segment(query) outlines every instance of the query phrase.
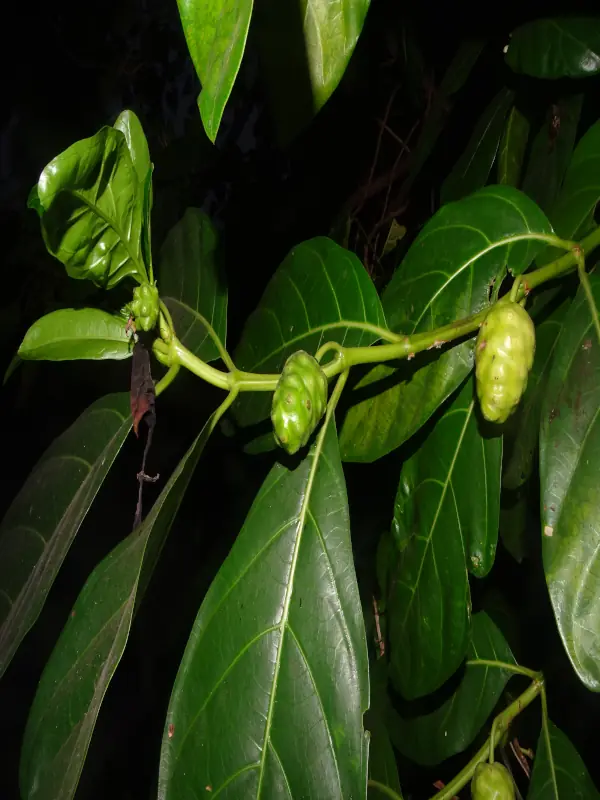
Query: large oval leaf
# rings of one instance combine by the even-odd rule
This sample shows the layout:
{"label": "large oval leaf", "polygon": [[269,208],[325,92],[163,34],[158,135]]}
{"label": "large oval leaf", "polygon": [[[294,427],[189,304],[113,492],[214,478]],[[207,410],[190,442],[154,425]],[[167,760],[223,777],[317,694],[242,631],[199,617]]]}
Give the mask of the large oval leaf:
{"label": "large oval leaf", "polygon": [[[564,320],[557,344],[543,404],[540,434],[540,465],[544,570],[549,592],[561,638],[577,675],[589,689],[600,692],[600,529],[600,485],[597,478],[600,465],[600,345],[585,294],[581,287]],[[589,275],[597,314],[600,307],[600,275]]]}
{"label": "large oval leaf", "polygon": [[206,362],[217,359],[219,351],[200,320],[202,315],[210,324],[224,345],[227,333],[227,310],[228,294],[224,276],[217,258],[217,233],[209,217],[198,208],[187,208],[181,220],[168,232],[161,249],[158,284],[161,298],[169,308],[178,337],[189,350]]}
{"label": "large oval leaf", "polygon": [[101,287],[110,288],[127,276],[148,280],[141,253],[141,234],[145,187],[139,182],[124,133],[111,127],[105,127],[94,136],[77,142],[50,162],[42,172],[37,187],[37,201],[42,209],[41,219],[43,236],[49,252],[62,262],[71,278],[89,279]]}
{"label": "large oval leaf", "polygon": [[527,800],[599,800],[600,794],[592,782],[586,767],[573,745],[564,733],[548,719],[543,726],[539,737]]}
{"label": "large oval leaf", "polygon": [[63,309],[52,312],[39,319],[29,328],[18,350],[19,357],[25,360],[52,360],[57,361],[83,359],[97,360],[108,359],[120,360],[131,356],[132,346],[126,331],[126,320],[98,309]]}
{"label": "large oval leaf", "polygon": [[442,204],[460,199],[485,186],[493,165],[504,126],[506,115],[512,104],[514,92],[503,88],[492,100],[476,123],[467,146],[441,187],[440,199]]}
{"label": "large oval leaf", "polygon": [[521,171],[529,135],[530,126],[528,118],[514,105],[507,117],[498,155],[498,183],[518,187],[520,183]]}
{"label": "large oval leaf", "polygon": [[[538,240],[522,239],[506,244],[511,238],[551,232],[550,224],[534,203],[522,193],[510,186],[490,186],[460,201],[443,206],[422,230],[394,275],[382,298],[385,315],[392,330],[410,335],[434,329],[481,310],[487,306],[490,286],[503,275],[507,266],[515,274],[520,274],[527,268],[542,245]],[[398,447],[418,430],[444,400],[461,384],[473,365],[473,342],[469,341],[444,350],[441,354],[421,354],[398,368],[382,365],[372,369],[353,391],[357,399],[345,419],[340,438],[342,458],[352,461],[373,461]],[[357,400],[368,391],[372,395],[367,399]]]}
{"label": "large oval leaf", "polygon": [[37,619],[60,567],[77,532],[131,427],[128,393],[105,396],[93,404],[45,452],[8,510],[0,526],[0,676],[4,673],[22,639]]}
{"label": "large oval leaf", "polygon": [[21,753],[20,782],[22,797],[28,800],[69,800],[74,796],[103,698],[124,651],[133,617],[151,573],[207,439],[214,426],[214,414],[182,459],[142,525],[117,546],[92,572],[80,594],[42,675],[28,720]]}
{"label": "large oval leaf", "polygon": [[205,131],[211,142],[215,141],[225,107],[231,93],[244,53],[253,7],[253,0],[178,0],[178,7],[189,53],[202,86],[198,104]]}
{"label": "large oval leaf", "polygon": [[243,528],[200,607],[174,687],[167,717],[160,762],[159,799],[166,800],[197,796],[206,791],[227,798],[323,797],[332,798],[366,797],[367,743],[361,718],[368,705],[368,667],[365,635],[350,541],[347,499],[334,422],[325,423],[308,456],[293,470],[276,463],[255,500]]}
{"label": "large oval leaf", "polygon": [[498,532],[502,438],[482,438],[475,409],[473,380],[468,380],[417,452],[403,464],[394,511],[393,530],[397,551],[390,572],[391,587],[388,604],[391,678],[404,697],[411,699],[434,691],[459,667],[468,646],[470,602],[467,568],[480,576],[487,574],[494,561]]}
{"label": "large oval leaf", "polygon": [[522,185],[522,190],[537,203],[546,214],[551,214],[572,155],[583,102],[583,94],[562,97],[554,104],[548,108],[545,119],[533,140],[527,166]]}
{"label": "large oval leaf", "polygon": [[[566,239],[579,240],[593,228],[595,211],[600,198],[600,121],[597,121],[586,133],[578,143],[568,167],[561,190],[550,214],[555,229],[558,235]],[[560,255],[560,251],[551,248],[543,252],[538,260],[541,263],[547,263]]]}
{"label": "large oval leaf", "polygon": [[600,70],[600,20],[596,17],[557,18],[541,19],[522,25],[513,32],[506,56],[506,63],[516,72],[539,78],[554,79],[563,77],[582,78],[597,74]]}
{"label": "large oval leaf", "polygon": [[[314,355],[320,346],[329,340],[348,346],[368,346],[378,337],[360,327],[363,323],[385,326],[385,319],[376,290],[364,268],[356,256],[325,237],[318,237],[294,247],[272,277],[257,308],[248,319],[235,355],[236,366],[244,371],[273,373],[280,372],[287,357],[301,348]],[[235,408],[238,422],[243,425],[253,424],[267,418],[270,413],[271,396],[266,393],[248,392],[237,401]]]}
{"label": "large oval leaf", "polygon": [[499,629],[484,611],[473,616],[470,642],[467,657],[469,661],[458,687],[446,701],[432,712],[411,718],[403,718],[389,706],[387,715],[388,727],[393,744],[404,755],[419,764],[427,766],[437,764],[454,755],[465,750],[473,741],[492,713],[512,673],[508,670],[476,663],[489,660],[512,664],[516,663],[509,646]]}

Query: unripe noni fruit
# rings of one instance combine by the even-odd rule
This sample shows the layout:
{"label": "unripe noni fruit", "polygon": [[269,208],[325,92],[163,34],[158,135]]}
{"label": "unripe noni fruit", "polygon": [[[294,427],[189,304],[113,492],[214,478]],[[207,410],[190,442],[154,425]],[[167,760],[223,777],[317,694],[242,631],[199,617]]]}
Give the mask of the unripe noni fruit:
{"label": "unripe noni fruit", "polygon": [[136,321],[136,326],[140,328],[144,331],[151,331],[155,326],[158,318],[159,310],[159,296],[157,287],[146,283],[134,288],[133,299],[131,305],[131,309]]}
{"label": "unripe noni fruit", "polygon": [[531,319],[525,310],[518,303],[497,303],[491,309],[480,328],[476,344],[475,359],[477,392],[483,417],[490,422],[504,423],[516,408],[526,388],[535,353],[535,329]]}
{"label": "unripe noni fruit", "polygon": [[318,362],[310,355],[304,351],[298,351],[290,356],[286,361],[273,396],[271,416],[276,440],[289,454],[293,454],[306,444],[324,414],[327,402],[328,385],[326,377]]}
{"label": "unripe noni fruit", "polygon": [[501,764],[496,762],[492,764],[488,763],[480,763],[475,770],[471,783],[471,792],[473,800],[514,800],[515,796],[514,784],[511,776],[507,769]]}

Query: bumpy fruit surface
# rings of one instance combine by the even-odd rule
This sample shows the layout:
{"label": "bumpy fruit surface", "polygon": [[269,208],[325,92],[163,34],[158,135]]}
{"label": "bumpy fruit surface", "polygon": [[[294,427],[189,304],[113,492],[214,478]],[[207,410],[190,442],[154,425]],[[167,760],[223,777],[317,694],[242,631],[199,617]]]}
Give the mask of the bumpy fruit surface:
{"label": "bumpy fruit surface", "polygon": [[514,784],[508,771],[502,764],[496,763],[482,763],[477,766],[471,782],[471,791],[473,800],[514,800],[515,796]]}
{"label": "bumpy fruit surface", "polygon": [[328,383],[325,375],[318,362],[310,355],[303,350],[290,355],[285,364],[273,396],[271,416],[276,440],[289,454],[293,454],[306,444],[324,414],[327,402]]}
{"label": "bumpy fruit surface", "polygon": [[131,309],[136,321],[136,327],[140,328],[144,331],[152,330],[155,326],[158,318],[159,308],[159,296],[157,287],[149,284],[143,284],[134,288],[133,299],[131,305]]}
{"label": "bumpy fruit surface", "polygon": [[491,422],[503,423],[516,408],[526,388],[535,353],[535,329],[532,321],[525,309],[516,303],[499,303],[491,309],[481,327],[477,338],[475,357],[477,393],[484,418]]}

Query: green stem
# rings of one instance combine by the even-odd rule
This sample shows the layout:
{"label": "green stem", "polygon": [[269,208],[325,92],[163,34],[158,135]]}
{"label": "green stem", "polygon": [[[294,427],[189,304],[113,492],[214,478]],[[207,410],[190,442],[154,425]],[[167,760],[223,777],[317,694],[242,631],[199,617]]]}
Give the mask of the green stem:
{"label": "green stem", "polygon": [[155,388],[155,393],[158,397],[172,382],[176,377],[180,370],[180,364],[174,364],[169,368],[167,373],[156,383]]}
{"label": "green stem", "polygon": [[524,676],[534,680],[538,677],[538,673],[534,671],[518,665],[494,660],[480,659],[466,660],[466,666],[479,666],[492,667],[500,669]]}
{"label": "green stem", "polygon": [[585,258],[583,253],[578,247],[575,253],[577,260],[578,273],[580,282],[584,290],[588,304],[599,342],[600,342],[600,322],[594,298],[589,280],[585,268]]}
{"label": "green stem", "polygon": [[[536,673],[536,677],[528,688],[512,703],[494,719],[494,730],[497,742],[507,730],[514,719],[540,694],[544,697],[544,685],[543,678],[540,673]],[[431,800],[451,800],[471,779],[478,764],[488,760],[490,753],[490,740],[488,739],[466,766],[444,788],[434,796]]]}
{"label": "green stem", "polygon": [[[323,370],[329,380],[356,365],[378,363],[412,357],[416,353],[439,347],[474,333],[480,326],[490,310],[489,306],[482,311],[434,330],[409,336],[393,333],[367,323],[354,323],[347,326],[368,330],[391,343],[377,346],[346,348],[336,345],[339,355],[323,366]],[[155,342],[155,352],[161,361],[170,365],[177,362],[208,382],[227,390],[236,386],[239,391],[274,391],[279,378],[279,374],[256,374],[235,370],[225,373],[208,365],[189,351],[174,337],[169,354]],[[532,290],[549,281],[567,274],[576,268],[582,252],[589,252],[600,245],[600,226],[577,246],[551,235],[539,234],[519,235],[503,240],[502,245],[529,239],[539,240],[555,247],[573,247],[569,252],[542,268],[521,276],[514,298],[516,302],[520,301]],[[322,356],[327,349],[334,349],[327,343],[318,351]],[[507,295],[496,302],[502,303],[509,302],[511,296]],[[597,329],[600,337],[600,322]]]}
{"label": "green stem", "polygon": [[390,787],[373,779],[368,779],[368,786],[377,789],[380,793],[385,795],[393,800],[402,800],[402,797],[397,793]]}

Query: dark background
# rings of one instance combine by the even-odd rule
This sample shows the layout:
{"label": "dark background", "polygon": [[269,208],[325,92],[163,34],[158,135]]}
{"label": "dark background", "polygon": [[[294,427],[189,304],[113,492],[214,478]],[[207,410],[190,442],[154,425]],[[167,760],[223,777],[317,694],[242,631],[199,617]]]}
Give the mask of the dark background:
{"label": "dark background", "polygon": [[[420,4],[407,10],[393,0],[373,0],[362,37],[342,82],[319,116],[285,148],[280,143],[272,103],[261,69],[259,38],[253,25],[244,62],[214,147],[203,133],[196,103],[199,85],[187,53],[175,0],[127,0],[120,2],[17,4],[3,28],[2,101],[0,108],[0,257],[2,264],[2,300],[0,314],[0,370],[6,370],[29,324],[55,307],[106,302],[93,287],[67,280],[61,265],[45,252],[36,215],[26,209],[27,194],[48,161],[75,141],[91,135],[129,107],[141,118],[155,165],[153,229],[154,251],[189,204],[204,208],[222,231],[222,253],[229,284],[229,348],[233,350],[245,319],[259,299],[269,278],[292,245],[316,235],[327,235],[356,196],[366,196],[358,218],[366,229],[379,219],[388,185],[392,198],[401,191],[403,174],[369,195],[369,179],[382,118],[401,140],[422,123],[434,90],[463,35],[488,36],[495,48],[484,54],[455,104],[447,109],[448,124],[436,151],[396,215],[412,237],[436,207],[438,188],[467,141],[477,116],[504,82],[521,85],[497,56],[513,27],[554,7],[530,3],[515,13],[484,3],[476,14],[456,10],[463,4]],[[235,537],[274,456],[245,456],[235,441],[218,434],[204,456],[173,529],[123,659],[105,698],[77,798],[149,798],[153,795],[165,711],[171,687],[193,619],[210,582]],[[72,547],[34,630],[27,636],[0,686],[0,799],[18,800],[18,760],[24,725],[39,676],[74,601],[92,568],[131,530],[142,444],[130,437]],[[129,364],[27,363],[17,369],[0,393],[0,439],[3,451],[0,509],[3,513],[44,449],[99,395],[128,388]],[[473,587],[475,608],[492,596],[520,631],[521,663],[545,670],[550,682],[550,716],[572,739],[599,785],[595,727],[600,705],[575,679],[555,630],[540,564],[534,511],[531,557],[520,568],[500,546],[493,577]],[[373,552],[380,532],[389,525],[402,451],[370,467],[346,466],[358,573],[366,597],[371,586]],[[159,402],[156,432],[148,469],[168,476],[220,395],[187,374]],[[450,778],[464,762],[462,757],[427,773],[402,764],[401,778],[413,797],[431,796],[433,780]],[[379,286],[384,285],[397,261],[377,259],[357,233],[350,242]],[[400,146],[394,136],[383,134],[375,176],[390,175]],[[523,88],[542,117],[554,90],[535,82]],[[536,747],[538,712],[523,720],[522,744]],[[422,59],[417,66],[403,57],[405,42],[417,44]]]}

